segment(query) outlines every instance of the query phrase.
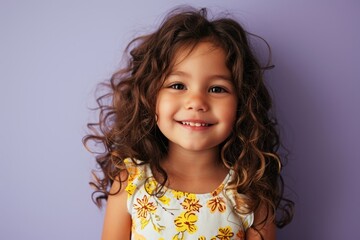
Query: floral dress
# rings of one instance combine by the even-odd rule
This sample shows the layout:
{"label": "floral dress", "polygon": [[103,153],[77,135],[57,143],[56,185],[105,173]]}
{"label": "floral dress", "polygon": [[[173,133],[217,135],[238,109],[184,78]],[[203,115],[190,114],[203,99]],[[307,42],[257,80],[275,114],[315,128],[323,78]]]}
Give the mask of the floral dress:
{"label": "floral dress", "polygon": [[151,194],[156,190],[159,185],[153,176],[149,164],[141,165],[135,165],[130,159],[126,159],[125,163],[129,172],[128,184],[126,188],[128,195],[127,207],[132,219],[132,227],[131,240],[143,240],[147,239],[156,240],[183,240],[187,239],[204,240],[219,240],[245,239],[245,231],[252,225],[254,216],[253,213],[247,214],[239,214],[234,210],[235,200],[234,191],[226,191],[227,183],[231,180],[232,170],[228,174],[220,186],[211,193],[199,194],[183,192],[165,188],[165,193],[160,197]]}

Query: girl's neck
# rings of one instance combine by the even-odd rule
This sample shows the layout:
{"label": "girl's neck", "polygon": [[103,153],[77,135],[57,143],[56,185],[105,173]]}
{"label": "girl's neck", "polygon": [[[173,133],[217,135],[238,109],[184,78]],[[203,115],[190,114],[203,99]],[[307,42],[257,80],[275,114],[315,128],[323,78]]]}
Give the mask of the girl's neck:
{"label": "girl's neck", "polygon": [[194,193],[209,193],[216,189],[221,183],[223,181],[229,170],[219,161],[219,152],[218,148],[201,151],[189,151],[179,148],[172,148],[170,147],[166,158],[160,163],[167,173],[168,177],[167,186],[172,189],[177,190]]}
{"label": "girl's neck", "polygon": [[214,148],[210,149],[201,151],[189,151],[185,149],[177,147],[169,147],[168,155],[163,161],[163,166],[166,167],[178,170],[176,171],[186,172],[190,174],[193,173],[199,174],[199,169],[203,172],[213,170],[219,167],[220,163],[219,158],[219,148]]}

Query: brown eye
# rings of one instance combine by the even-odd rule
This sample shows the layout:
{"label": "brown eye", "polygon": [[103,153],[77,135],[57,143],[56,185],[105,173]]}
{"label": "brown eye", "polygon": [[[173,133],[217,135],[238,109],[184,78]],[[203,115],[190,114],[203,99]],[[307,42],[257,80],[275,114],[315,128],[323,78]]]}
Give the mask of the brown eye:
{"label": "brown eye", "polygon": [[185,88],[186,87],[182,84],[178,83],[174,84],[173,84],[169,86],[170,88],[178,90],[184,90]]}
{"label": "brown eye", "polygon": [[212,86],[209,90],[209,92],[214,93],[223,93],[227,92],[224,88],[217,86],[213,87]]}

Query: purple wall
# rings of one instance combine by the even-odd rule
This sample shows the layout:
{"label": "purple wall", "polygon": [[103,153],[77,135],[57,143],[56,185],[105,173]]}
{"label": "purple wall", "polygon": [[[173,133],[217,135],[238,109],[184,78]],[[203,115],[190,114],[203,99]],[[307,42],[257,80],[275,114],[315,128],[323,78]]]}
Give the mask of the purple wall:
{"label": "purple wall", "polygon": [[[0,152],[1,167],[0,180],[0,239],[99,239],[103,214],[90,201],[91,190],[87,186],[93,166],[92,157],[82,148],[81,139],[86,130],[85,123],[94,117],[86,108],[94,105],[93,90],[96,83],[110,76],[118,65],[123,47],[136,34],[146,32],[159,22],[166,10],[185,1],[122,1],[19,1],[1,0],[0,5],[0,91],[1,127]],[[235,13],[249,30],[265,38],[272,46],[275,69],[267,73],[268,83],[275,97],[275,108],[282,126],[282,136],[291,152],[285,174],[286,183],[296,194],[290,196],[297,202],[295,220],[286,228],[279,231],[279,239],[357,239],[360,213],[360,175],[356,173],[360,166],[359,145],[360,99],[359,63],[360,55],[360,32],[357,25],[360,21],[360,3],[356,1],[311,1],[261,0],[223,1],[221,5],[216,0],[198,1],[196,6],[214,7],[215,11],[228,9]]]}

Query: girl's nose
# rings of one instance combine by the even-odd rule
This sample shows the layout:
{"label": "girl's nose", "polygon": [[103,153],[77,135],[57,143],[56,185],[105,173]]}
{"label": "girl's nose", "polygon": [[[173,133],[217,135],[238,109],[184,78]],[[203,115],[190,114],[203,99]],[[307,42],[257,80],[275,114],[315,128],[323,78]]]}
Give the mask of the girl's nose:
{"label": "girl's nose", "polygon": [[200,93],[196,93],[198,94],[192,94],[188,96],[185,106],[187,110],[202,111],[208,111],[209,107],[209,106],[206,98],[207,97]]}

